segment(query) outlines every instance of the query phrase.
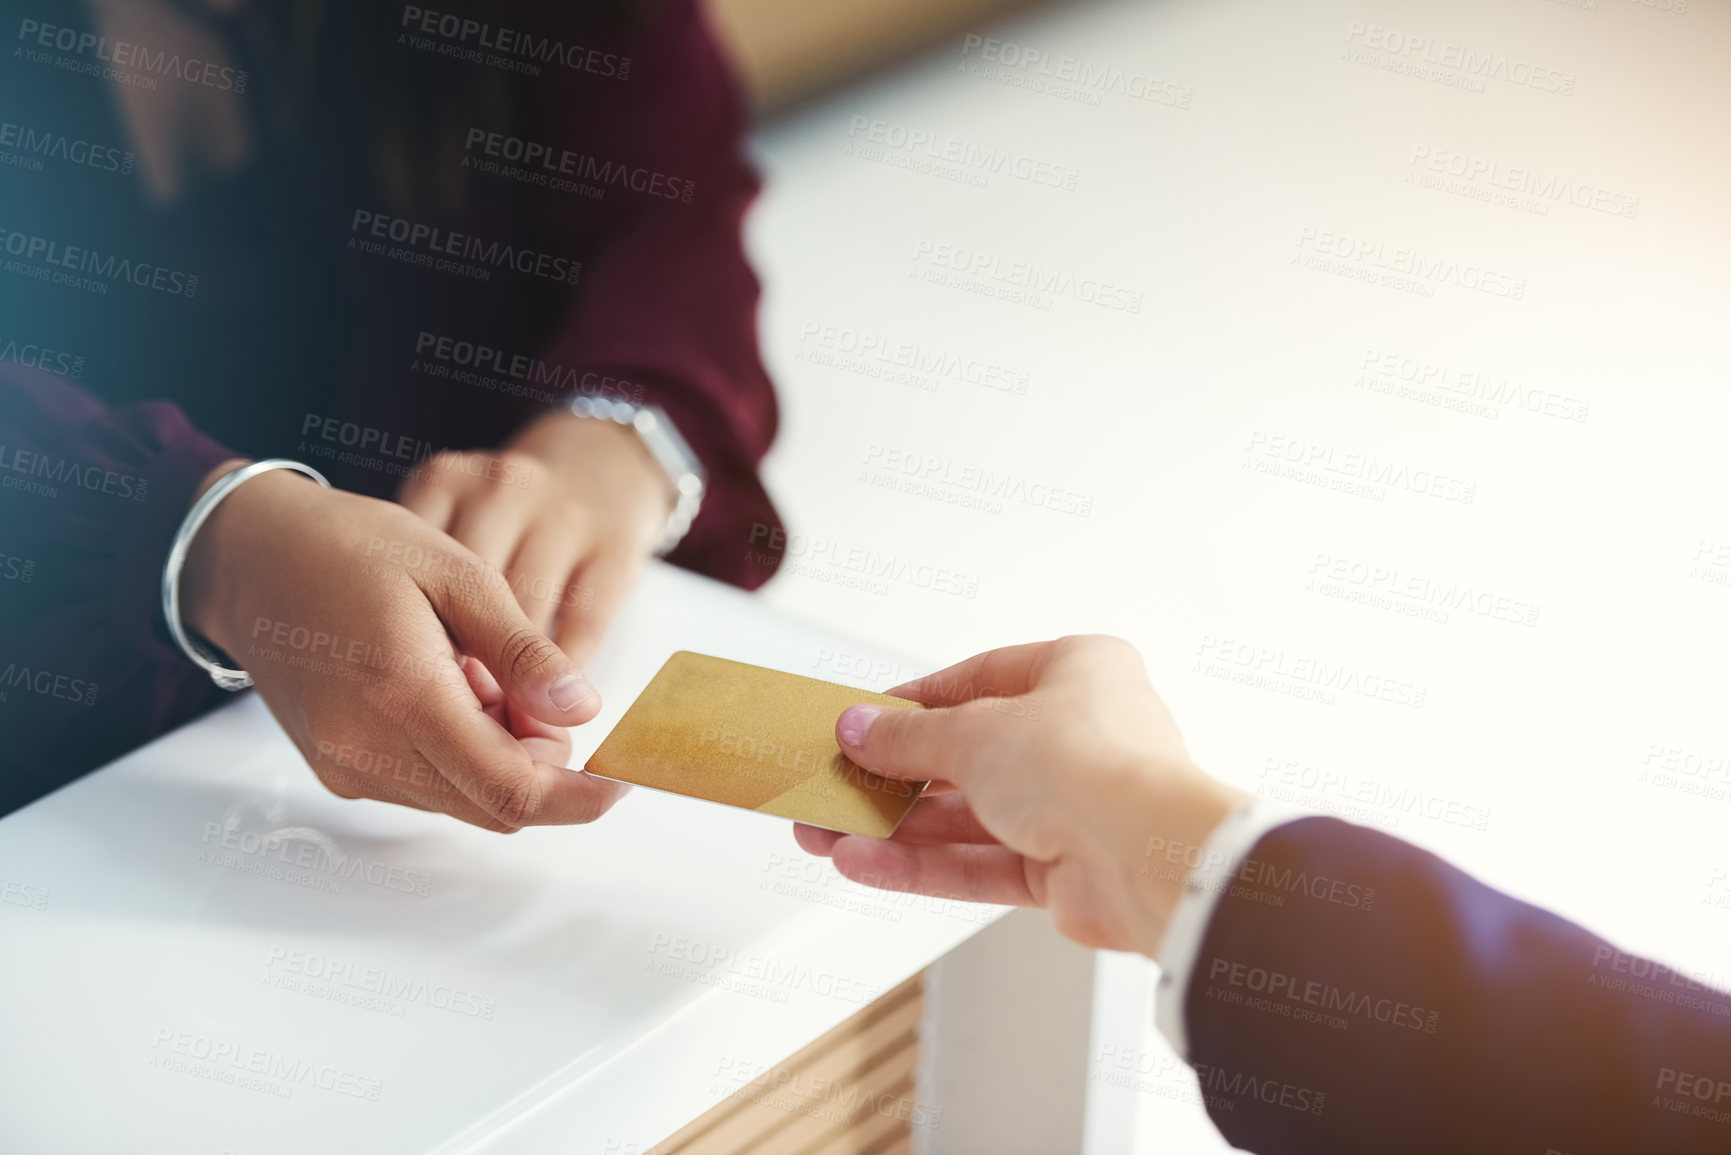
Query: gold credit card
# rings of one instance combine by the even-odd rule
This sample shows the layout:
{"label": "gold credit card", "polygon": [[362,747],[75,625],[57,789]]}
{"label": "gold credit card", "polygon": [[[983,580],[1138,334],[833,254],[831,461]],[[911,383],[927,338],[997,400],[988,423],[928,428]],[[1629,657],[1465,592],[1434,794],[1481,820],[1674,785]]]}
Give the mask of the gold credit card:
{"label": "gold credit card", "polygon": [[862,703],[902,709],[921,709],[917,703],[806,677],[682,650],[672,655],[585,765],[585,770],[597,776],[761,812],[843,832],[884,837],[892,833],[926,785],[881,778],[857,766],[843,754],[833,734],[837,718],[847,707]]}

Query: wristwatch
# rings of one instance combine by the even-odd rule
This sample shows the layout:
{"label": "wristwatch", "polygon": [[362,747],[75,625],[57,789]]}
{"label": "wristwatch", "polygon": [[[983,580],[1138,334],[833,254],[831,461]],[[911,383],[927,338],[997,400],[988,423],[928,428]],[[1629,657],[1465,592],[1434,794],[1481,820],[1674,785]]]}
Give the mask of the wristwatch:
{"label": "wristwatch", "polygon": [[666,476],[676,494],[675,505],[654,548],[654,556],[663,556],[672,551],[688,532],[700,509],[707,485],[706,473],[693,451],[663,410],[653,405],[640,405],[579,395],[569,402],[569,411],[579,417],[606,420],[632,428],[645,448]]}

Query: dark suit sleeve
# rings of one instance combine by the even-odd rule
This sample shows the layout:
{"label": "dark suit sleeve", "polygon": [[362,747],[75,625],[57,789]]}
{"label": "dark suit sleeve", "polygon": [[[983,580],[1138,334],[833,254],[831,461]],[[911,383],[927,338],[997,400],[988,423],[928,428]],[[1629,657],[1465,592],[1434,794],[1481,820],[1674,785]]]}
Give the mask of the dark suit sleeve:
{"label": "dark suit sleeve", "polygon": [[1184,1001],[1190,1055],[1212,1120],[1234,1146],[1266,1155],[1451,1152],[1586,1155],[1731,1152],[1731,997],[1651,961],[1626,953],[1568,921],[1491,889],[1436,857],[1390,837],[1332,819],[1313,818],[1281,826],[1263,837],[1234,876],[1205,933]]}

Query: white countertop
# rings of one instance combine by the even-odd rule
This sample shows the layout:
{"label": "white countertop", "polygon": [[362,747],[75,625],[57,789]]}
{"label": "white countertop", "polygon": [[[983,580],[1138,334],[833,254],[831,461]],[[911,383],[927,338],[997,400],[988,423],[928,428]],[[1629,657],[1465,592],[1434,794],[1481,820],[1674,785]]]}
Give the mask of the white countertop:
{"label": "white countertop", "polygon": [[[1728,212],[1731,4],[1697,0],[1076,0],[957,34],[919,60],[787,117],[759,140],[769,184],[749,233],[766,288],[763,341],[787,416],[764,474],[796,544],[767,598],[800,614],[949,661],[990,646],[1099,629],[1136,642],[1200,765],[1247,791],[1390,831],[1618,943],[1719,984],[1731,984],[1731,731],[1723,657],[1731,640],[1731,513],[1725,476],[1731,415],[1731,216]],[[1088,1155],[1223,1152],[1187,1070],[1150,1032],[1141,988],[1099,1014],[1093,1073],[1132,1055],[1135,1090],[1096,1084],[1103,1098],[1140,1099],[1137,1133],[1089,1141]],[[854,551],[965,575],[964,592],[896,577],[845,585]],[[1087,298],[1103,283],[1144,294],[1135,314]]]}
{"label": "white countertop", "polygon": [[[993,920],[996,909],[865,892],[799,851],[785,821],[638,789],[594,826],[532,829],[506,838],[402,807],[337,799],[318,783],[257,698],[251,695],[0,821],[0,1151],[300,1155],[310,1152],[641,1152]],[[592,670],[607,709],[574,737],[579,765],[669,654],[683,647],[837,680],[833,654],[872,655],[872,648],[778,616],[745,593],[659,565],[648,573]]]}

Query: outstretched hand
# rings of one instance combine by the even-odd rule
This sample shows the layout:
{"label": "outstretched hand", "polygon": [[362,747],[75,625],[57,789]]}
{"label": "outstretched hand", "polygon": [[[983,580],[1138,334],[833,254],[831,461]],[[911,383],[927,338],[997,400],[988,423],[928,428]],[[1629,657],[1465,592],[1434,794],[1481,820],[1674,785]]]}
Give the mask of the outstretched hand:
{"label": "outstretched hand", "polygon": [[1078,636],[990,651],[889,692],[934,707],[920,712],[853,706],[837,719],[837,740],[851,759],[885,778],[935,781],[889,840],[796,826],[796,838],[806,851],[831,857],[841,874],[864,885],[968,900],[1048,908],[1059,931],[1087,946],[1154,954],[1185,880],[1148,847],[1199,846],[1244,796],[1210,778],[1193,765],[1174,722],[1151,686],[1137,650],[1115,637]]}

